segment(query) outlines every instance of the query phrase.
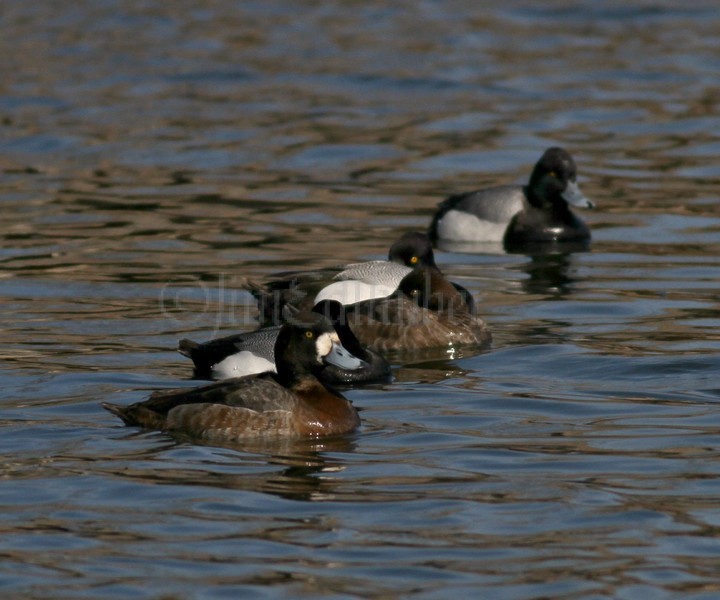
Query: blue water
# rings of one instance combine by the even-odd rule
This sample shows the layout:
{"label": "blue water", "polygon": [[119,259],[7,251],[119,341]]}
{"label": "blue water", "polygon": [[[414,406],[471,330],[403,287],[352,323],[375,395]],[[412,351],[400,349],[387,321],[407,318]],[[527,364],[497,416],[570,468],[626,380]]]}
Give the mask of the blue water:
{"label": "blue water", "polygon": [[[383,3],[246,2],[32,3],[6,0],[0,9],[0,193],[1,471],[0,500],[0,593],[7,598],[594,598],[717,598],[720,475],[720,324],[716,302],[720,265],[719,13],[713,2],[509,1],[499,6],[452,1]],[[242,282],[289,269],[313,268],[381,257],[403,231],[426,228],[436,204],[450,193],[526,180],[535,161],[549,145],[564,145],[578,162],[581,187],[598,209],[581,213],[594,232],[591,252],[548,256],[507,255],[493,248],[441,247],[436,258],[445,272],[472,292],[495,337],[490,350],[396,362],[393,383],[347,390],[363,419],[361,431],[338,441],[212,447],[124,426],[98,403],[131,403],[160,388],[194,385],[189,363],[174,351],[179,338],[205,339],[257,326],[257,314]]]}

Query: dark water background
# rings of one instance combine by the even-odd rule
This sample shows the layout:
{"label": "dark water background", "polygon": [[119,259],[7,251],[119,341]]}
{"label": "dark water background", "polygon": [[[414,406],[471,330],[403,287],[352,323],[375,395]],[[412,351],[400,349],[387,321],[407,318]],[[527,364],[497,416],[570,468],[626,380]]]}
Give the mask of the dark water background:
{"label": "dark water background", "polygon": [[[483,2],[91,1],[64,2],[4,0],[0,6],[0,301],[1,371],[0,595],[9,598],[396,598],[717,598],[720,594],[720,334],[717,305],[720,270],[720,13],[715,2],[528,1]],[[348,391],[364,417],[359,434],[334,442],[214,448],[123,427],[98,402],[133,403],[157,388],[191,384],[189,364],[173,350],[179,337],[203,339],[256,326],[254,309],[239,282],[283,270],[382,257],[399,233],[427,226],[435,204],[448,194],[487,185],[523,181],[546,146],[566,146],[578,161],[582,189],[599,207],[582,213],[595,234],[591,253],[540,257],[439,251],[438,264],[474,293],[496,337],[493,348],[481,354],[398,365],[393,383]]]}

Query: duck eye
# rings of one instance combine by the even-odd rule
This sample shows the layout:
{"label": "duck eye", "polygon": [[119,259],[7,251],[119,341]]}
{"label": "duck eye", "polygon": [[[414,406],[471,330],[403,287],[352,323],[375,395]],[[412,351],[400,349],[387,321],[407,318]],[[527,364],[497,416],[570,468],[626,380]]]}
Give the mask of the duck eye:
{"label": "duck eye", "polygon": [[557,173],[554,171],[550,171],[549,174],[550,177],[557,178]]}
{"label": "duck eye", "polygon": [[410,259],[410,263],[413,264],[417,264],[419,260],[418,256],[412,256]]}
{"label": "duck eye", "polygon": [[312,331],[308,330],[305,333],[305,337],[309,339],[312,339],[314,334],[313,333]]}

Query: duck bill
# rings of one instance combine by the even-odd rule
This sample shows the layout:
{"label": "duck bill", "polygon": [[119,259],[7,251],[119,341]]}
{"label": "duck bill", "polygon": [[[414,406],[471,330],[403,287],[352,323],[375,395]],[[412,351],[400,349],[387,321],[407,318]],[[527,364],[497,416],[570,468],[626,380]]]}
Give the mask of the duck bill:
{"label": "duck bill", "polygon": [[349,352],[342,344],[337,341],[333,341],[332,347],[330,351],[323,359],[325,363],[333,365],[346,370],[356,370],[361,368],[366,365],[365,361],[358,358]]}
{"label": "duck bill", "polygon": [[562,197],[569,205],[580,208],[594,208],[594,203],[584,196],[576,181],[568,181],[566,189],[561,193]]}

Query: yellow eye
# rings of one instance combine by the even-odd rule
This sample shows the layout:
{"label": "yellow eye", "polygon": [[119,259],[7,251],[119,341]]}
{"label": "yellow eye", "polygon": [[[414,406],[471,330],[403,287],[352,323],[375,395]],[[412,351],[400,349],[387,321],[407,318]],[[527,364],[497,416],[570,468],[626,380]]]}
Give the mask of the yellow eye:
{"label": "yellow eye", "polygon": [[313,334],[314,335],[312,331],[309,330],[305,332],[306,339],[307,338],[309,339],[313,338]]}
{"label": "yellow eye", "polygon": [[412,264],[414,264],[418,263],[419,259],[417,256],[412,256],[410,260],[411,265]]}
{"label": "yellow eye", "polygon": [[555,171],[551,171],[550,173],[549,171],[549,176],[554,177],[552,178],[557,178],[557,175]]}

